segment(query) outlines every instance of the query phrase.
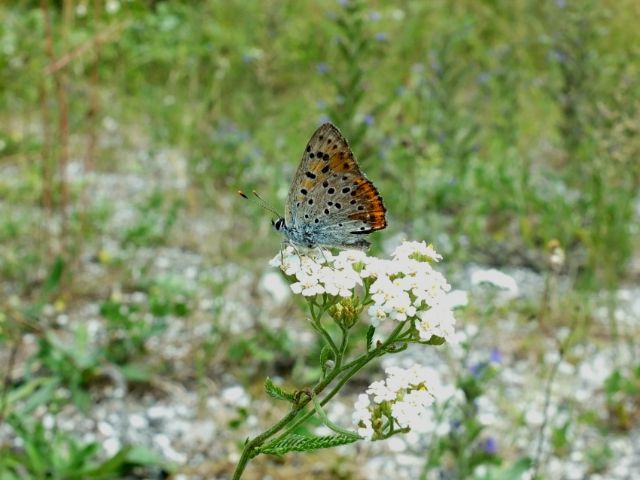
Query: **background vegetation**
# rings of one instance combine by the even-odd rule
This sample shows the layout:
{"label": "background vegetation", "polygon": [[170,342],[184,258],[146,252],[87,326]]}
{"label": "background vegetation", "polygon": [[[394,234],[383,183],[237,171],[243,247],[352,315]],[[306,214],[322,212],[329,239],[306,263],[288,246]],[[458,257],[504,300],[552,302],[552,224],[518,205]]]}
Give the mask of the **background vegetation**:
{"label": "background vegetation", "polygon": [[[307,363],[319,347],[303,335],[304,319],[278,288],[266,265],[280,245],[263,210],[240,201],[234,191],[256,189],[280,209],[306,141],[320,123],[330,119],[346,134],[362,167],[381,192],[389,212],[389,228],[375,236],[374,252],[383,252],[402,236],[435,244],[455,287],[471,291],[469,306],[458,314],[459,328],[467,333],[463,355],[439,360],[468,396],[457,412],[464,433],[447,435],[412,453],[424,459],[423,476],[444,470],[458,477],[515,478],[514,468],[531,468],[544,479],[567,467],[616,479],[621,457],[618,442],[639,459],[640,360],[636,338],[640,329],[640,195],[640,4],[634,0],[574,1],[513,0],[284,2],[109,0],[15,1],[0,5],[0,373],[0,478],[141,478],[180,475],[196,478],[226,478],[242,442],[256,425],[268,424],[274,409],[260,389],[265,375],[280,375],[299,387],[317,374]],[[297,478],[311,471],[329,478],[373,478],[351,461],[354,451],[256,462],[255,477]],[[484,289],[475,296],[469,272],[480,267],[500,268],[519,280],[519,293],[508,298]],[[504,422],[492,426],[478,417],[478,398],[490,398]],[[573,379],[583,374],[595,383],[581,396],[579,389],[555,390],[562,375]],[[470,368],[499,355],[500,371]],[[187,439],[186,419],[208,427]],[[366,459],[390,453],[379,446],[359,453]],[[510,369],[531,375],[515,389]],[[561,248],[565,262],[548,263]],[[528,422],[529,412],[539,412],[542,422]]]}

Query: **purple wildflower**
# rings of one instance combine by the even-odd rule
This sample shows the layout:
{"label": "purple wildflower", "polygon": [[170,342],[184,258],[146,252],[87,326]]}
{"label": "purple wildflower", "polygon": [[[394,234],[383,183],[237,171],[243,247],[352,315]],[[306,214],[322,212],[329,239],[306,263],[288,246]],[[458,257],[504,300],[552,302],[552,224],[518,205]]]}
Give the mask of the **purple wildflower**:
{"label": "purple wildflower", "polygon": [[498,447],[496,439],[493,437],[489,437],[483,440],[482,447],[483,451],[491,455],[495,455],[497,452]]}
{"label": "purple wildflower", "polygon": [[502,354],[498,348],[493,348],[490,355],[489,360],[492,363],[497,364],[501,364],[503,360]]}

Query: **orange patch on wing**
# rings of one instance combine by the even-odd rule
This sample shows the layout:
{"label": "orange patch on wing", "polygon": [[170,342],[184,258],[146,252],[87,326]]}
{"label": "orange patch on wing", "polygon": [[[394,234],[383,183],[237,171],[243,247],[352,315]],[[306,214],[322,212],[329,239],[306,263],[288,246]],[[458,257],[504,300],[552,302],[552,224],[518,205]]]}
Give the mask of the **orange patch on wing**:
{"label": "orange patch on wing", "polygon": [[332,172],[347,173],[352,173],[356,175],[360,175],[360,171],[358,166],[351,152],[342,151],[333,155],[328,161],[329,166]]}
{"label": "orange patch on wing", "polygon": [[325,166],[326,162],[320,161],[315,161],[309,165],[309,171],[313,173],[318,176],[321,176],[326,174],[327,173],[322,173],[322,170]]}
{"label": "orange patch on wing", "polygon": [[357,193],[357,197],[361,199],[360,204],[364,209],[360,212],[349,215],[349,218],[362,221],[369,225],[372,230],[378,230],[383,229],[387,226],[386,217],[386,210],[381,197],[373,184],[369,181],[365,179],[358,180]]}
{"label": "orange patch on wing", "polygon": [[349,215],[349,218],[355,220],[359,220],[365,223],[373,230],[379,230],[384,229],[387,225],[384,211],[370,212],[365,211]]}
{"label": "orange patch on wing", "polygon": [[356,185],[356,196],[361,196],[367,199],[371,199],[379,196],[378,192],[371,182],[366,180]]}
{"label": "orange patch on wing", "polygon": [[[326,176],[326,174],[322,172],[324,166],[322,161],[314,161],[308,165],[308,169],[302,173],[302,177],[300,183],[301,187],[308,191],[310,191],[318,182],[322,178]],[[311,173],[316,178],[313,178],[307,175],[307,172]]]}

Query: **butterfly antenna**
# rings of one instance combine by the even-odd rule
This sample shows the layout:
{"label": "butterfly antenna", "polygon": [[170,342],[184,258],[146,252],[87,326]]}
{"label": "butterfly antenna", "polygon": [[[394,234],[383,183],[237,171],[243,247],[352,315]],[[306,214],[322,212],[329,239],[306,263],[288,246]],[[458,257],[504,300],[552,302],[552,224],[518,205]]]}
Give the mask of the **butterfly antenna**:
{"label": "butterfly antenna", "polygon": [[[273,214],[278,218],[280,218],[283,216],[269,204],[255,191],[253,191],[254,196],[258,199],[258,203],[260,207],[269,212]],[[250,198],[242,191],[238,189],[238,194],[245,199],[250,200]]]}
{"label": "butterfly antenna", "polygon": [[278,217],[276,218],[280,218],[283,216],[276,210],[267,202],[254,190],[252,192],[259,202],[259,205],[264,209],[272,213]]}

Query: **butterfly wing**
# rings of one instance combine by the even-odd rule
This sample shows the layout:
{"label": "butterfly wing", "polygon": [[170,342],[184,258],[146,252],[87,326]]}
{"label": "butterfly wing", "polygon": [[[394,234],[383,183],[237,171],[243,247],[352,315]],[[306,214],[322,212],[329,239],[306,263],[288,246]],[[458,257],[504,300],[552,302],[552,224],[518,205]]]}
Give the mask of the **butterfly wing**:
{"label": "butterfly wing", "polygon": [[365,247],[369,245],[362,236],[386,227],[385,207],[379,194],[373,184],[361,172],[347,141],[337,128],[329,123],[325,123],[315,132],[307,145],[301,162],[291,186],[285,211],[285,223],[290,226],[296,238],[310,238],[309,244],[328,246],[349,247]]}
{"label": "butterfly wing", "polygon": [[285,207],[285,223],[289,225],[295,220],[299,218],[301,210],[308,210],[307,206],[311,191],[317,186],[319,180],[318,175],[323,176],[329,172],[322,172],[331,156],[335,152],[342,151],[349,146],[341,133],[331,123],[325,123],[314,132],[305,148],[301,161],[292,182]]}

